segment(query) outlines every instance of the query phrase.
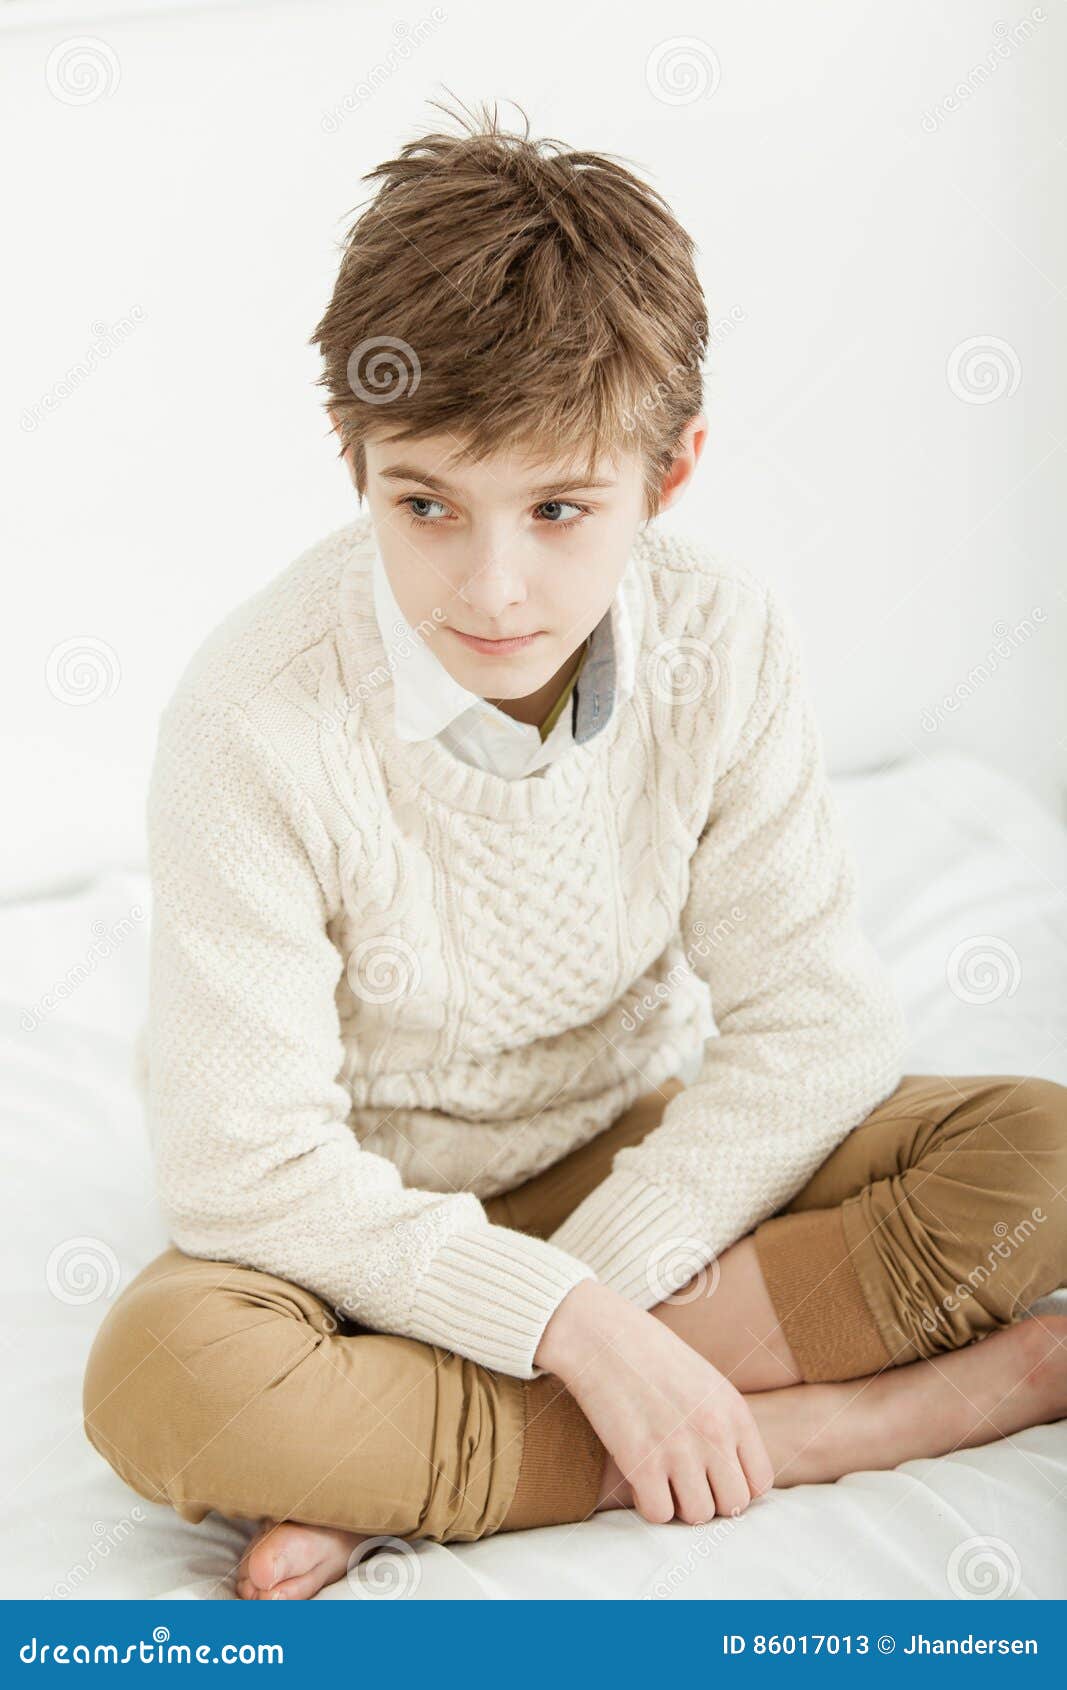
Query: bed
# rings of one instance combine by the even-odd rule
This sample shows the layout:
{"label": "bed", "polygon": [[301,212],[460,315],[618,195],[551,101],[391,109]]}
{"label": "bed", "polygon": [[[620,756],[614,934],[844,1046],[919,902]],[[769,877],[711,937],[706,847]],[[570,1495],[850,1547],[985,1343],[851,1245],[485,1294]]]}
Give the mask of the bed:
{"label": "bed", "polygon": [[[108,1302],[167,1241],[152,1195],[151,1169],[133,1067],[134,1037],[144,1011],[150,890],[142,867],[100,862],[79,882],[11,897],[0,908],[0,993],[5,1035],[0,1102],[5,1168],[0,1287],[5,1407],[6,1598],[233,1598],[232,1573],[252,1526],[213,1515],[195,1527],[128,1490],[85,1441],[79,1397],[85,1356]],[[317,1599],[596,1598],[1050,1598],[1067,1596],[1067,1422],[1060,1421],[981,1448],[768,1495],[738,1520],[698,1528],[649,1525],[632,1512],[454,1546],[423,1544],[374,1556]],[[866,928],[891,967],[909,1020],[908,1072],[1033,1073],[1067,1081],[1067,829],[1014,781],[971,757],[945,752],[833,783],[858,862]],[[1067,1309],[1067,1290],[1041,1305]]]}

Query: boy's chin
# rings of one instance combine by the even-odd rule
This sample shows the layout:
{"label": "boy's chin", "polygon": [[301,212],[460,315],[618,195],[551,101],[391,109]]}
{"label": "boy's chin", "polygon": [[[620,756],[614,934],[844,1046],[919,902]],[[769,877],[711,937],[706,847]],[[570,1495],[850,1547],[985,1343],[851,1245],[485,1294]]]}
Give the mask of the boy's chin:
{"label": "boy's chin", "polygon": [[547,660],[541,654],[535,662],[514,653],[500,657],[463,650],[463,661],[457,662],[454,654],[447,666],[454,679],[471,691],[490,690],[494,699],[518,699],[528,696],[549,683],[565,661],[565,656]]}
{"label": "boy's chin", "polygon": [[551,678],[551,673],[528,675],[518,674],[500,662],[488,662],[482,665],[474,665],[466,674],[454,676],[468,690],[491,698],[495,701],[516,701],[530,696],[546,685]]}

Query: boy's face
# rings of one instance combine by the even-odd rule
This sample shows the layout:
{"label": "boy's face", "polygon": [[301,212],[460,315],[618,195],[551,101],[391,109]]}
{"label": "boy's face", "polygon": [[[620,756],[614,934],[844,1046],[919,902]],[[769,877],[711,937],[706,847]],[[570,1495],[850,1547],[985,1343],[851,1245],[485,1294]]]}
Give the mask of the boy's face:
{"label": "boy's face", "polygon": [[[587,481],[564,460],[507,451],[476,462],[456,460],[456,437],[443,435],[391,443],[380,435],[366,440],[367,499],[382,560],[401,612],[454,679],[476,695],[499,702],[532,698],[574,669],[569,660],[600,621],[612,602],[645,510],[643,463],[636,453],[598,463]],[[662,506],[672,502],[690,476],[704,438],[703,417],[690,423],[684,450],[665,480]]]}

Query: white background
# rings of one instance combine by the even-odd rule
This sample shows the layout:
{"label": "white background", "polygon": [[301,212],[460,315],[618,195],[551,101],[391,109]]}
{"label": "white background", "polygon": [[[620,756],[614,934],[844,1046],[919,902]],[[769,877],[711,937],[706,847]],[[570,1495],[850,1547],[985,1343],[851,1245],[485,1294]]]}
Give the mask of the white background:
{"label": "white background", "polygon": [[[1031,10],[982,4],[760,3],[581,8],[554,0],[506,9],[464,0],[396,7],[314,0],[293,4],[58,6],[24,0],[0,6],[0,146],[4,158],[2,362],[6,640],[0,682],[8,781],[52,781],[59,815],[72,804],[132,856],[159,711],[194,646],[227,611],[358,508],[327,431],[310,336],[330,294],[343,232],[369,191],[360,175],[440,117],[430,99],[520,101],[535,133],[622,155],[657,185],[696,240],[715,336],[708,364],[709,444],[697,483],[668,519],[784,588],[800,619],[832,772],[849,773],[952,745],[1013,774],[1062,814],[1067,768],[1063,567],[1065,151],[1061,132],[1065,23],[1061,0]],[[68,641],[97,655],[86,704],[55,680]],[[994,340],[990,359],[969,365],[963,343]]]}
{"label": "white background", "polygon": [[[710,445],[697,484],[670,519],[778,584],[796,609],[861,886],[863,924],[889,967],[910,1028],[905,1073],[1067,1075],[1064,832],[1040,807],[1062,814],[1067,763],[1062,553],[1064,461],[1064,0],[1048,0],[1042,20],[983,4],[744,3],[630,8],[453,4],[407,11],[332,2],[84,6],[0,0],[0,180],[4,614],[0,775],[7,804],[0,842],[0,1109],[0,1329],[19,1356],[0,1453],[0,1492],[9,1504],[0,1575],[6,1597],[229,1597],[244,1530],[215,1512],[199,1527],[134,1496],[83,1437],[80,1394],[87,1351],[110,1300],[163,1245],[131,1046],[146,1005],[150,887],[140,861],[143,793],[160,709],[194,646],[226,612],[357,509],[322,416],[310,335],[326,303],[362,173],[437,120],[430,97],[519,99],[537,133],[620,154],[648,173],[695,236],[716,335],[709,364]],[[723,1534],[650,1526],[629,1510],[554,1532],[500,1533],[473,1544],[418,1544],[419,1597],[1054,1597],[1067,1590],[1064,1426],[1047,1425],[959,1454],[773,1494]],[[1030,629],[982,680],[996,625],[1024,628]],[[973,339],[989,348],[966,381],[950,377]],[[57,1264],[87,1262],[91,1281],[65,1284]],[[422,45],[398,59],[401,19]],[[373,1595],[339,1580],[328,1596]]]}

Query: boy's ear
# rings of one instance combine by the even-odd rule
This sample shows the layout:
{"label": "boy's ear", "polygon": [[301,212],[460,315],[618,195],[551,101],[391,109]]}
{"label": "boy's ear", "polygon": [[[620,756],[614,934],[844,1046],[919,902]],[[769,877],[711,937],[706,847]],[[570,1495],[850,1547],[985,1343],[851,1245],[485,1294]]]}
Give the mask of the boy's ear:
{"label": "boy's ear", "polygon": [[663,510],[675,503],[693,476],[708,436],[708,424],[705,415],[700,411],[684,427],[672,462],[662,480],[659,510]]}

